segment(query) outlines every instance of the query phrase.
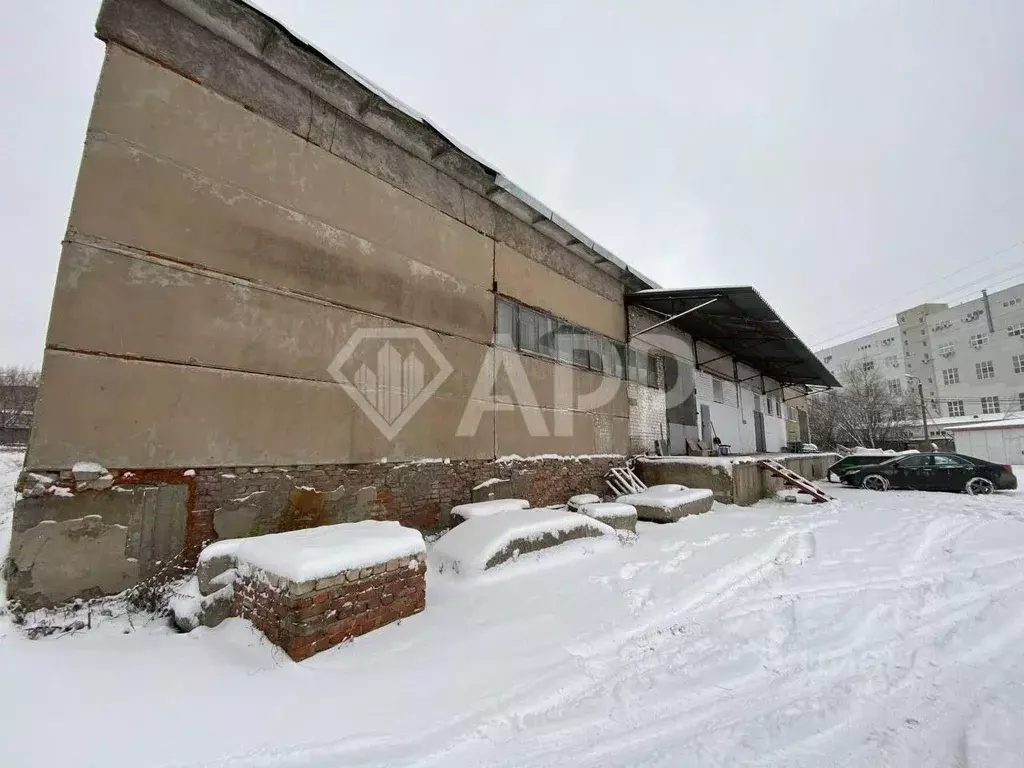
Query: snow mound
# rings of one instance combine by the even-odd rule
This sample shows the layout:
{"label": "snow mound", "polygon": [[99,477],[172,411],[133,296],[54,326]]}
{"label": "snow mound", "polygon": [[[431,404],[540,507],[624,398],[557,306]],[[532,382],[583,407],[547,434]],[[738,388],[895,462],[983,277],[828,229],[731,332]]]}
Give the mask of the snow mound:
{"label": "snow mound", "polygon": [[581,514],[600,519],[618,517],[635,517],[637,513],[635,507],[627,503],[613,502],[597,502],[583,505],[580,509]]}
{"label": "snow mound", "polygon": [[676,484],[652,486],[640,493],[626,495],[618,497],[617,502],[628,505],[652,507],[664,509],[670,509],[683,504],[713,497],[713,491],[709,489],[692,489]]}
{"label": "snow mound", "polygon": [[584,515],[566,511],[539,508],[506,510],[472,518],[448,532],[434,544],[432,554],[440,570],[464,574],[484,571],[526,552],[547,548],[572,539],[616,535],[611,527]]}
{"label": "snow mound", "polygon": [[333,576],[344,571],[372,566],[398,558],[414,556],[426,551],[421,533],[392,521],[362,521],[241,539],[219,541],[207,546],[200,555],[200,565],[216,557],[233,557],[240,567],[251,566],[293,582],[304,582]]}
{"label": "snow mound", "polygon": [[595,504],[600,502],[601,498],[594,494],[580,494],[572,496],[568,500],[568,506],[570,509],[577,510],[588,504]]}
{"label": "snow mound", "polygon": [[456,505],[451,510],[451,516],[460,520],[466,520],[478,517],[492,515],[499,512],[527,509],[530,505],[528,500],[520,499],[493,499],[486,501]]}

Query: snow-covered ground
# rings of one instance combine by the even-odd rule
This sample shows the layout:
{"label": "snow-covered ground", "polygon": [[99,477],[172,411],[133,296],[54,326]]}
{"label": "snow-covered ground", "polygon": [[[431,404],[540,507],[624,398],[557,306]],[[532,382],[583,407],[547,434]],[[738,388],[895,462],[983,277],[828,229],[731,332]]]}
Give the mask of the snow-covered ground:
{"label": "snow-covered ground", "polygon": [[[115,619],[88,631],[30,641],[8,623],[0,623],[1,765],[204,766],[915,766],[1021,766],[1024,754],[1024,492],[983,497],[905,492],[876,493],[832,487],[840,502],[820,505],[767,502],[748,509],[718,505],[708,514],[666,526],[642,525],[634,545],[584,541],[515,562],[472,580],[430,574],[426,612],[295,665],[241,620],[180,636],[161,624]],[[0,453],[0,517],[7,523],[17,457]]]}

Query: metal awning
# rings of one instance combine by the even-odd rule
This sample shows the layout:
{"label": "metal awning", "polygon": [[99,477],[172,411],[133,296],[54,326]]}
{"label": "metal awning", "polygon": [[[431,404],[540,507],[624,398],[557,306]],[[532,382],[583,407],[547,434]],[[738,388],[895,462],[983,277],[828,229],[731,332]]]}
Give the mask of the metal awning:
{"label": "metal awning", "polygon": [[[841,386],[833,375],[785,323],[754,288],[746,286],[675,290],[651,289],[625,294],[626,304],[642,307],[659,315],[675,327],[689,334],[696,340],[708,343],[782,384],[833,387]],[[698,366],[709,361],[697,360]]]}

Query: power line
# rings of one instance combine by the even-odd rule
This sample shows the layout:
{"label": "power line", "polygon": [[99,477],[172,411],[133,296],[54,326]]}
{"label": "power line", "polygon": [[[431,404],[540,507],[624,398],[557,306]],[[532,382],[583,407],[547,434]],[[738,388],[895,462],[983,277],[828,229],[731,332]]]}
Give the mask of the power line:
{"label": "power line", "polygon": [[[981,283],[990,285],[994,282],[1000,284],[1010,280],[1011,276],[1024,275],[1024,266],[1018,264],[1011,268],[1004,268],[971,280],[967,283],[956,286],[938,297],[918,302],[920,304],[936,302],[944,296],[950,295]],[[895,314],[873,320],[839,333],[810,345],[819,349],[835,339],[854,335],[856,331],[884,323],[891,323],[899,312]],[[970,293],[974,292],[979,289],[973,288]],[[955,305],[955,301],[946,301]],[[995,275],[1003,275],[996,279]],[[956,307],[951,305],[950,310]]]}
{"label": "power line", "polygon": [[[930,281],[916,285],[913,290],[916,291],[944,281],[960,273],[971,269],[975,269],[980,265],[1024,245],[1024,238],[999,251],[987,257],[973,261],[967,265]],[[901,297],[893,296],[866,308],[862,312],[871,311]],[[843,320],[824,326],[828,328],[833,327]],[[918,304],[929,303],[926,301],[919,301]],[[904,297],[908,294],[904,292],[900,295]],[[899,311],[889,313],[894,316]]]}

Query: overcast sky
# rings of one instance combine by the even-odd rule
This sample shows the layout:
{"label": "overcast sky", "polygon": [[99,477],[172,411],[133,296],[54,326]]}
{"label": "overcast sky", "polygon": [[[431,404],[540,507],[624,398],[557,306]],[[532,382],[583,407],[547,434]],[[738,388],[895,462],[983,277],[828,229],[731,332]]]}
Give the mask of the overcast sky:
{"label": "overcast sky", "polygon": [[[755,286],[809,344],[833,343],[879,326],[895,311],[926,300],[962,300],[989,289],[1024,281],[1024,4],[1017,0],[912,0],[864,2],[526,0],[394,1],[260,0],[258,5],[296,32],[410,105],[613,252],[668,288],[741,283]],[[0,364],[39,365],[55,273],[103,45],[92,36],[98,0],[1,1],[8,30],[0,53],[2,105],[2,247],[0,259]]]}

